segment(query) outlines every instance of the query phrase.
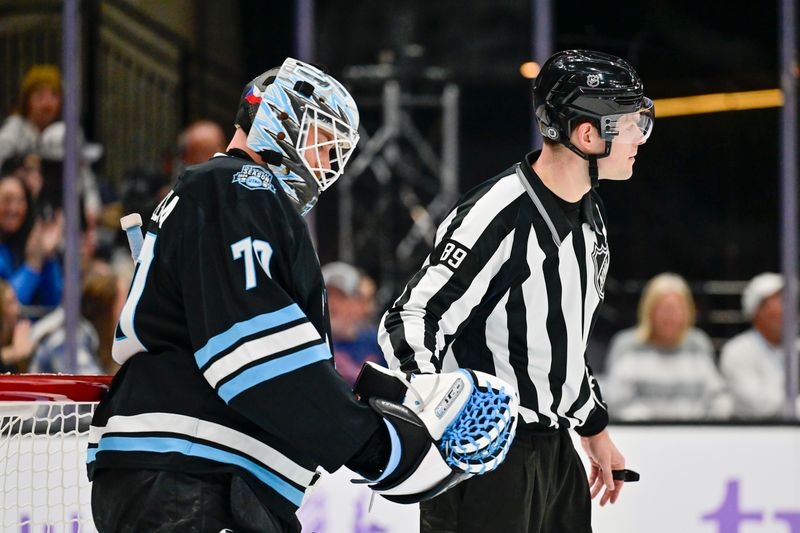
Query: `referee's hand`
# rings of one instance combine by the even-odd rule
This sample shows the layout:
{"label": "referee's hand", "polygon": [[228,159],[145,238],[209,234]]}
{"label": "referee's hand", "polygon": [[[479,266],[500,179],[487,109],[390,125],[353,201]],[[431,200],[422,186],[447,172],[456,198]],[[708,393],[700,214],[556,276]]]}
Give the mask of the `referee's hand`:
{"label": "referee's hand", "polygon": [[625,469],[625,459],[613,443],[606,428],[602,432],[590,437],[582,437],[581,442],[585,452],[591,461],[591,470],[588,481],[591,489],[591,498],[593,499],[606,487],[600,499],[600,505],[604,506],[607,502],[616,503],[624,483],[622,480],[614,480],[612,470]]}

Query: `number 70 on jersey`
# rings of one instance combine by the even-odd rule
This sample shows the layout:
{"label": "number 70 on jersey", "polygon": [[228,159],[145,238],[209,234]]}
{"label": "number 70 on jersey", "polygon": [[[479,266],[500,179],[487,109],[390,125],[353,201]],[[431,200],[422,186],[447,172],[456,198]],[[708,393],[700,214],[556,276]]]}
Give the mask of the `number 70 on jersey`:
{"label": "number 70 on jersey", "polygon": [[267,276],[271,278],[270,266],[270,262],[273,252],[272,247],[268,242],[247,237],[238,241],[231,245],[232,258],[235,261],[243,258],[245,270],[245,289],[249,290],[257,286],[256,269],[256,261]]}

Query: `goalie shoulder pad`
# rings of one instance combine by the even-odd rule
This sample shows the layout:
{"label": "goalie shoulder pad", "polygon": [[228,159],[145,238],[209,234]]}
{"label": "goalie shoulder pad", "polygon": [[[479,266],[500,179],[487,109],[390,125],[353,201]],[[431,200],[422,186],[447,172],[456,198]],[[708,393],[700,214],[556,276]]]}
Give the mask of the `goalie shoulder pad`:
{"label": "goalie shoulder pad", "polygon": [[518,400],[516,391],[507,383],[492,375],[464,369],[449,373],[408,375],[369,363],[364,366],[355,386],[355,392],[383,417],[391,439],[391,456],[380,478],[371,481],[371,488],[388,499],[400,503],[411,503],[431,498],[469,477],[494,470],[504,459],[516,430]]}

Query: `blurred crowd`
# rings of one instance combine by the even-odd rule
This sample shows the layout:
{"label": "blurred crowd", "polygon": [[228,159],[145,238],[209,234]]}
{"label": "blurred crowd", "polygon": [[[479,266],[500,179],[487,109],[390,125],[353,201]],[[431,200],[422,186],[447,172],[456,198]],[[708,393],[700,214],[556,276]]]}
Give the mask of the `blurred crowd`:
{"label": "blurred crowd", "polygon": [[[76,361],[67,363],[65,356],[64,312],[62,308],[64,229],[62,183],[65,127],[61,119],[61,78],[57,67],[39,64],[28,71],[21,84],[17,107],[0,126],[0,372],[112,374],[118,369],[110,356],[117,320],[125,299],[134,267],[118,221],[123,214],[138,212],[145,222],[183,169],[225,150],[226,140],[222,126],[204,119],[191,123],[178,137],[173,154],[166,160],[130,170],[116,186],[94,172],[103,148],[79,138],[80,243],[81,295]],[[763,273],[750,280],[742,295],[742,313],[750,323],[747,330],[726,341],[717,355],[709,336],[695,326],[695,303],[687,281],[675,273],[662,273],[649,280],[640,297],[637,324],[615,334],[604,357],[604,372],[599,376],[612,419],[628,421],[764,419],[779,419],[785,403],[785,373],[781,335],[783,278],[775,273]],[[324,266],[336,368],[352,385],[364,361],[385,364],[375,336],[380,310],[375,308],[376,281],[354,265],[335,261]]]}
{"label": "blurred crowd", "polygon": [[749,328],[723,343],[718,359],[708,334],[695,327],[695,303],[687,283],[679,274],[663,273],[656,276],[646,284],[639,302],[637,325],[616,334],[612,339],[605,364],[606,372],[602,379],[610,416],[616,420],[635,421],[673,420],[777,419],[781,417],[786,401],[786,376],[782,343],[782,294],[784,283],[781,274],[763,273],[750,280],[742,294],[741,303],[743,316],[749,321]]}
{"label": "blurred crowd", "polygon": [[75,361],[67,359],[64,311],[61,306],[64,286],[63,263],[64,246],[63,177],[65,125],[61,117],[62,85],[60,70],[54,65],[35,65],[28,70],[20,84],[18,104],[0,123],[0,348],[0,372],[19,372],[113,374],[118,368],[110,356],[117,322],[135,268],[118,221],[122,215],[137,211],[146,222],[158,203],[169,190],[176,176],[187,166],[205,161],[226,147],[225,133],[217,123],[203,120],[192,123],[182,132],[171,155],[146,167],[132,168],[118,184],[95,173],[103,154],[102,146],[86,142],[82,133],[78,137],[79,155],[80,249],[80,317],[76,334],[77,352]]}

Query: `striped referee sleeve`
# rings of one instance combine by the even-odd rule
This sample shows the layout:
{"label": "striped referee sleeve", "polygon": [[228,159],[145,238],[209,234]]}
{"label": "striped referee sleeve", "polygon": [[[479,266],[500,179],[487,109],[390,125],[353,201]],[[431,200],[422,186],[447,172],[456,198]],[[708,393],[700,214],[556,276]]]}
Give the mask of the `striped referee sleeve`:
{"label": "striped referee sleeve", "polygon": [[401,296],[387,312],[380,323],[378,339],[389,366],[409,372],[437,372],[441,370],[443,356],[451,340],[460,332],[484,297],[491,281],[510,257],[520,205],[525,191],[515,174],[488,181],[471,193],[451,212],[438,229],[434,248],[420,270],[409,282]]}

